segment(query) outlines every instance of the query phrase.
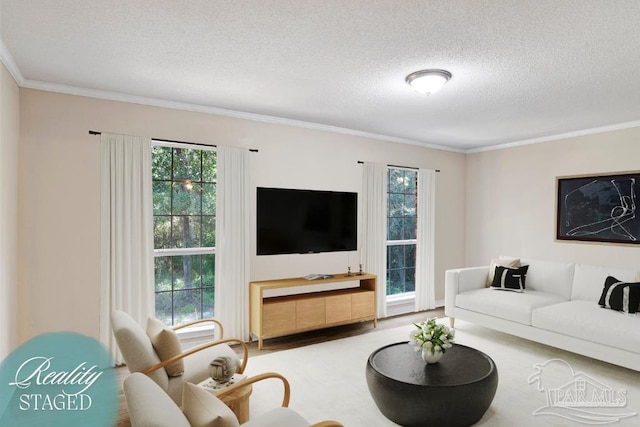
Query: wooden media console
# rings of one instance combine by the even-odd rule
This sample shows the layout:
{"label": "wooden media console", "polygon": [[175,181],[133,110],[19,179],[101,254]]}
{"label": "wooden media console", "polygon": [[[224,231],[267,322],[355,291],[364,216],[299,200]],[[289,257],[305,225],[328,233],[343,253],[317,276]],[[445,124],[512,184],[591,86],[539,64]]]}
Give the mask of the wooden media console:
{"label": "wooden media console", "polygon": [[[264,339],[361,321],[373,320],[373,326],[377,327],[376,306],[376,288],[377,276],[370,274],[338,274],[326,279],[308,280],[304,278],[291,278],[250,282],[250,333],[259,339],[258,348],[262,349]],[[359,286],[343,289],[303,292],[304,287],[309,286],[345,282],[349,281],[359,282]],[[287,288],[301,288],[299,293],[276,296],[265,295],[265,291]]]}

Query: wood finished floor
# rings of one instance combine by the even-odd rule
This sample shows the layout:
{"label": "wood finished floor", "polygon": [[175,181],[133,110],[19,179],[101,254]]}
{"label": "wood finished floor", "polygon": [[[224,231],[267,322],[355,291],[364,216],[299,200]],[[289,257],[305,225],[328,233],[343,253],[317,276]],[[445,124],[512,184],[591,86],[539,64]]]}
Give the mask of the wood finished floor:
{"label": "wood finished floor", "polygon": [[[293,335],[265,340],[262,351],[258,349],[257,342],[248,343],[249,351],[249,363],[252,356],[271,353],[328,341],[370,333],[383,329],[389,329],[424,320],[429,317],[444,317],[444,311],[441,307],[432,311],[413,313],[391,317],[379,320],[377,328],[373,328],[370,321],[318,330]],[[131,427],[122,387],[122,383],[129,374],[127,367],[120,367],[116,369],[120,389],[120,403],[117,423],[117,427]]]}

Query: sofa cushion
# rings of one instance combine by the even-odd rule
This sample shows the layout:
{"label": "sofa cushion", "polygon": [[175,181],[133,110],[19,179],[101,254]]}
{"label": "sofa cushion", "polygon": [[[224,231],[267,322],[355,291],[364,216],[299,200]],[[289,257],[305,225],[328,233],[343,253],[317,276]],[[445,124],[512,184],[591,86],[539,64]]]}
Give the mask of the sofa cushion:
{"label": "sofa cushion", "polygon": [[526,275],[528,266],[524,266],[517,268],[512,268],[497,266],[495,269],[494,279],[490,287],[495,290],[504,290],[522,292],[525,290],[526,282]]}
{"label": "sofa cushion", "polygon": [[563,298],[556,295],[528,290],[524,293],[508,292],[496,292],[488,288],[483,288],[458,294],[456,297],[456,306],[464,309],[497,317],[527,325],[531,325],[531,315],[532,311],[541,307],[566,301]]}
{"label": "sofa cushion", "polygon": [[565,301],[570,299],[573,281],[574,267],[574,263],[548,261],[529,259],[521,259],[521,265],[529,265],[527,276],[527,289],[537,291],[550,293],[562,297]]}
{"label": "sofa cushion", "polygon": [[640,282],[632,283],[620,281],[614,277],[610,276],[605,281],[604,287],[598,304],[602,307],[624,312],[629,313],[635,313],[639,311],[640,299]]}
{"label": "sofa cushion", "polygon": [[575,300],[536,309],[532,315],[532,326],[542,329],[625,350],[637,353],[640,346],[640,317],[602,308],[594,301]]}
{"label": "sofa cushion", "polygon": [[633,269],[617,268],[580,264],[576,264],[575,272],[573,280],[573,286],[571,296],[571,300],[583,300],[597,302],[601,294],[603,285],[608,276],[613,276],[622,281],[627,282],[632,282],[636,281],[637,270]]}

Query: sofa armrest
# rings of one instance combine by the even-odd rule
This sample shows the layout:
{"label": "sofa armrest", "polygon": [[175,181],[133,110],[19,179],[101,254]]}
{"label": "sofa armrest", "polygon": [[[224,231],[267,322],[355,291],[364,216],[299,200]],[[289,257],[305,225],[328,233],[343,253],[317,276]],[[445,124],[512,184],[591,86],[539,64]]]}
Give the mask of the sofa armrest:
{"label": "sofa armrest", "polygon": [[481,289],[486,287],[486,281],[489,270],[489,266],[483,266],[479,267],[473,267],[447,270],[445,273],[445,314],[450,317],[454,317],[454,311],[456,296],[457,294],[476,289]]}

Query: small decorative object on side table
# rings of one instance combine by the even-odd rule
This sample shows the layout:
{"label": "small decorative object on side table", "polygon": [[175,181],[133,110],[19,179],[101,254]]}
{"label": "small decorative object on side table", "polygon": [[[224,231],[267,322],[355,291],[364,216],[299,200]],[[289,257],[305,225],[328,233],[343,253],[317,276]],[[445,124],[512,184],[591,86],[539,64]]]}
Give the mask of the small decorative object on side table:
{"label": "small decorative object on side table", "polygon": [[437,324],[436,318],[430,318],[425,321],[413,324],[418,328],[410,333],[411,344],[416,351],[421,351],[422,359],[428,364],[432,364],[437,363],[444,354],[447,348],[451,348],[454,340],[454,332],[449,329],[446,325]]}
{"label": "small decorative object on side table", "polygon": [[219,356],[214,359],[210,364],[209,369],[209,374],[212,379],[217,382],[225,383],[229,381],[233,376],[237,372],[238,364],[237,360],[229,356]]}
{"label": "small decorative object on side table", "polygon": [[[199,383],[198,385],[211,393],[216,394],[227,387],[232,385],[246,378],[246,375],[236,373],[238,365],[237,359],[227,356],[221,356],[216,358],[210,363],[209,370],[210,378]],[[252,392],[252,385],[247,385],[236,390],[230,394],[220,398],[234,413],[241,424],[249,420],[249,398]]]}

